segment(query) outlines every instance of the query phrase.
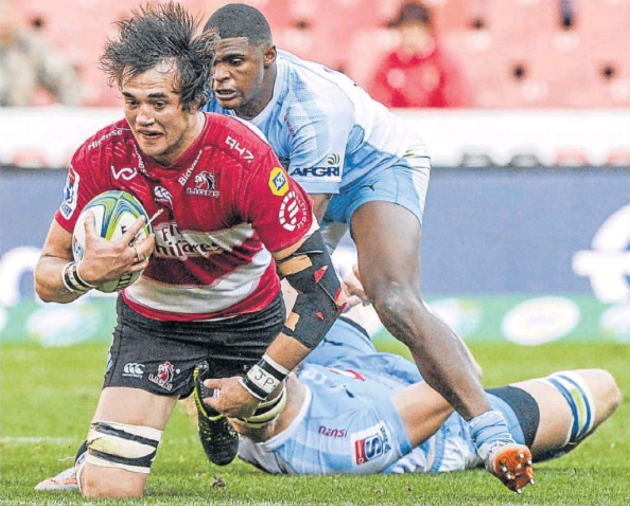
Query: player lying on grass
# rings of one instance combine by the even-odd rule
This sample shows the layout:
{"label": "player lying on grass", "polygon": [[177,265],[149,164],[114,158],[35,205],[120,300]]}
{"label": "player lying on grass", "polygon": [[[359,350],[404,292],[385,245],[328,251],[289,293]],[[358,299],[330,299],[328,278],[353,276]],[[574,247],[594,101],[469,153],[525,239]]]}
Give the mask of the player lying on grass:
{"label": "player lying on grass", "polygon": [[[240,458],[268,472],[278,474],[299,474],[443,472],[475,468],[483,464],[475,450],[469,426],[440,395],[423,381],[413,363],[400,356],[376,351],[366,332],[351,320],[341,317],[313,353],[307,357],[296,373],[288,377],[284,409],[257,421],[245,423],[230,419],[242,437],[239,449]],[[614,379],[607,371],[598,368],[556,372],[544,378],[533,379],[486,391],[493,409],[499,410],[507,421],[514,440],[531,448],[534,461],[558,457],[570,451],[612,414],[620,403],[620,393]],[[516,455],[517,462],[493,461],[490,470],[512,490],[519,491],[534,479],[530,462]]]}
{"label": "player lying on grass", "polygon": [[[377,352],[364,329],[345,317],[341,317],[299,369],[288,377],[283,401],[276,408],[246,424],[230,419],[241,438],[239,449],[240,458],[268,472],[278,474],[299,474],[444,472],[475,468],[484,463],[475,451],[468,426],[441,396],[423,381],[413,363],[397,355]],[[620,401],[620,393],[612,376],[601,368],[557,372],[545,378],[533,379],[486,391],[492,406],[504,415],[514,439],[531,447],[534,461],[561,456],[572,449],[613,413]],[[497,476],[512,490],[519,490],[533,480],[532,468],[525,457],[511,462],[493,461],[490,471]],[[67,491],[77,488],[75,471],[73,467],[38,485],[39,490]]]}

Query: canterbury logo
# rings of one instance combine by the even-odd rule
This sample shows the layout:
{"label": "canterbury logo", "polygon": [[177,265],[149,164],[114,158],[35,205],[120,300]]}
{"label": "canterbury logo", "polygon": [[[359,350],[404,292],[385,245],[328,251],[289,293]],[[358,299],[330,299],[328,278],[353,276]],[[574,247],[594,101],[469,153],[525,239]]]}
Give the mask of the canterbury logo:
{"label": "canterbury logo", "polygon": [[142,377],[144,372],[145,366],[144,364],[136,363],[126,363],[123,368],[123,376]]}

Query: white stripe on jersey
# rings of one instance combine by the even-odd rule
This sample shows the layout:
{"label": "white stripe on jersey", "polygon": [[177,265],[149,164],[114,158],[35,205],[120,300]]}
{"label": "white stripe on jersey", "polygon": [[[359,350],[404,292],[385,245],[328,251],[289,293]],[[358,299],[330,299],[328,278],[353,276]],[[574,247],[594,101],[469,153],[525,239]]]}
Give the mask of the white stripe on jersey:
{"label": "white stripe on jersey", "polygon": [[173,285],[155,281],[143,276],[135,283],[125,290],[126,296],[133,302],[152,309],[164,312],[198,314],[218,312],[228,308],[244,300],[256,289],[262,276],[272,261],[272,254],[264,248],[252,258],[250,263],[241,266],[209,285]]}
{"label": "white stripe on jersey", "polygon": [[199,256],[208,257],[215,254],[223,254],[230,251],[246,242],[246,240],[254,236],[254,229],[250,223],[241,223],[232,227],[210,232],[203,232],[180,229],[175,222],[164,222],[155,227],[155,238],[156,244],[154,257],[185,259],[189,257]]}

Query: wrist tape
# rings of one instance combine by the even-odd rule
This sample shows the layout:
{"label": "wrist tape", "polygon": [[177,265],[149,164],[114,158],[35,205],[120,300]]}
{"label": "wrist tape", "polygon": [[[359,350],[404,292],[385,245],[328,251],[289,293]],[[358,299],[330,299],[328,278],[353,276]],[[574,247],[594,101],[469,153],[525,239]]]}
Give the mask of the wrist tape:
{"label": "wrist tape", "polygon": [[85,293],[91,289],[96,288],[96,285],[93,285],[85,281],[80,275],[78,269],[78,262],[72,261],[65,265],[62,271],[62,281],[65,288],[71,293]]}
{"label": "wrist tape", "polygon": [[254,397],[263,401],[279,386],[290,371],[281,365],[277,363],[265,353],[259,362],[249,369],[246,375],[239,380],[240,384]]}

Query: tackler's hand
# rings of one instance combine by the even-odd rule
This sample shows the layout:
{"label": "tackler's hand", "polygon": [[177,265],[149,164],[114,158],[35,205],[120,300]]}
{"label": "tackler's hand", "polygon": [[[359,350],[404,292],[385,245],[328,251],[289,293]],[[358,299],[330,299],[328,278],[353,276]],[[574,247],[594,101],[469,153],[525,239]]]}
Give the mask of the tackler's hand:
{"label": "tackler's hand", "polygon": [[345,311],[347,311],[353,307],[360,303],[367,305],[371,302],[368,297],[360,280],[360,276],[358,268],[358,265],[355,264],[352,269],[352,272],[346,273],[342,276],[342,284],[344,292],[346,296],[347,304]]}
{"label": "tackler's hand", "polygon": [[217,379],[208,379],[204,381],[204,386],[214,390],[213,396],[203,399],[204,403],[229,418],[246,418],[252,415],[258,406],[260,401],[251,395],[241,384],[238,376],[234,377]]}

